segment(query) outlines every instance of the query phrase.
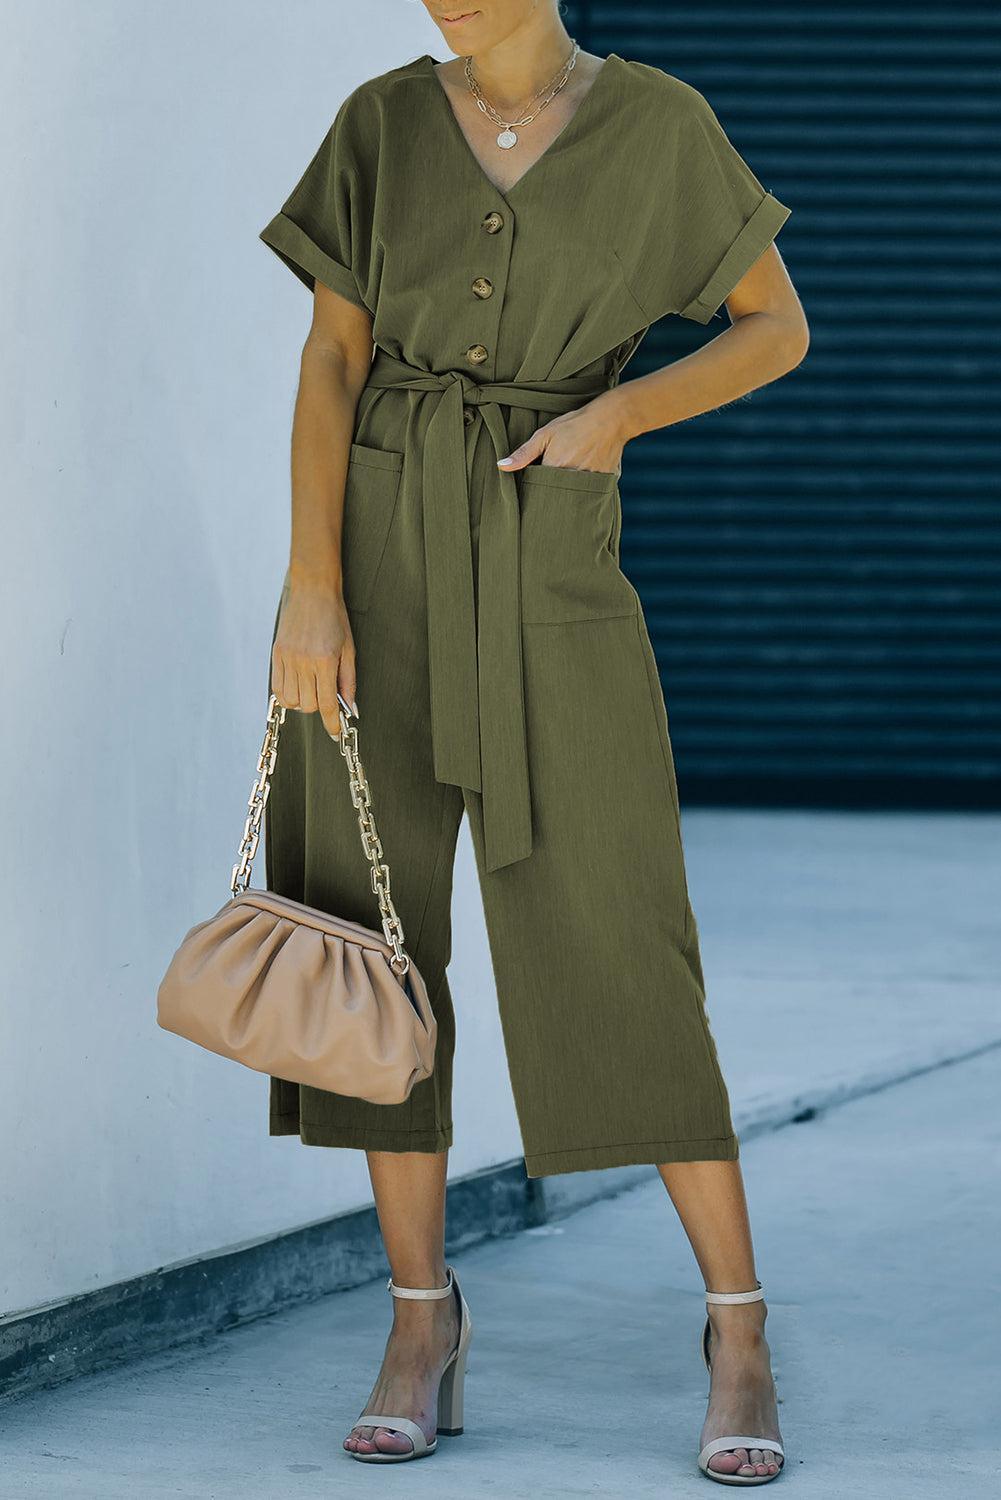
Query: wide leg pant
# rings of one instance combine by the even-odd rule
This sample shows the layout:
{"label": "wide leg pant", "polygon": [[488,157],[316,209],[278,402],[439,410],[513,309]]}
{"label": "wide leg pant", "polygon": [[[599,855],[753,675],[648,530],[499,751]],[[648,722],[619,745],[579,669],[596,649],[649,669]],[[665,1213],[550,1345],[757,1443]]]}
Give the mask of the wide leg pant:
{"label": "wide leg pant", "polygon": [[[609,484],[574,489],[573,471],[524,470],[524,674],[534,842],[531,856],[491,872],[485,869],[480,794],[433,779],[424,584],[419,508],[402,505],[399,473],[383,451],[353,445],[345,505],[345,594],[357,650],[359,747],[409,951],[426,981],[439,1028],[435,1072],[400,1105],[379,1105],[272,1078],[269,1133],[298,1134],[305,1145],[438,1152],[452,1143],[451,1091],[455,1020],[447,974],[454,853],[463,810],[470,819],[509,1073],[529,1176],[672,1160],[737,1159],[739,1149],[707,1014],[698,936],[685,876],[676,784],[663,695],[638,596],[618,568],[619,492]],[[265,850],[268,888],[379,929],[379,919],[342,756],[316,713],[287,712],[266,812]],[[606,506],[614,574],[590,594],[566,560],[568,506]],[[469,520],[475,548],[479,521],[474,502]]]}

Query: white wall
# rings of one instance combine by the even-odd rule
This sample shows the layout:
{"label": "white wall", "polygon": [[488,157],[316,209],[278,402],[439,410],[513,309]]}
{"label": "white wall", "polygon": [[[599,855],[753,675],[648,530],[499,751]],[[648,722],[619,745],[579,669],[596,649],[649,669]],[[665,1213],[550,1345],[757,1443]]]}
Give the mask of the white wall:
{"label": "white wall", "polygon": [[[21,1309],[371,1201],[363,1153],[325,1150],[267,1135],[267,1080],[158,1030],[155,987],[182,932],[225,900],[260,740],[273,615],[288,555],[288,433],[310,298],[256,235],[291,190],[345,94],[357,81],[444,45],[422,8],[399,0],[135,4],[133,0],[4,0],[0,81],[5,111],[0,238],[4,542],[2,592],[4,667],[2,943],[7,960],[0,1017],[0,1312]],[[475,873],[465,825],[457,864],[453,982],[459,1014],[454,1175],[521,1152],[501,1045]],[[254,883],[264,884],[262,847]]]}

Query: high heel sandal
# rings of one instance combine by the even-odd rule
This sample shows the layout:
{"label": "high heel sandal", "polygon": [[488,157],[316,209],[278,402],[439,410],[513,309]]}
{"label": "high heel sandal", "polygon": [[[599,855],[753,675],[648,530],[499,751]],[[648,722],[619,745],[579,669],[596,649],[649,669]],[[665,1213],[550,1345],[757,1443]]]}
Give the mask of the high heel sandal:
{"label": "high heel sandal", "polygon": [[366,1462],[397,1462],[430,1455],[437,1449],[437,1434],[453,1436],[463,1433],[464,1422],[464,1383],[469,1342],[472,1330],[472,1320],[453,1268],[448,1266],[448,1284],[443,1288],[419,1289],[396,1286],[390,1275],[387,1285],[394,1297],[427,1300],[441,1299],[454,1294],[459,1303],[460,1325],[457,1343],[443,1370],[437,1393],[437,1418],[436,1435],[429,1443],[420,1425],[408,1417],[384,1413],[364,1412],[353,1425],[389,1428],[409,1437],[414,1445],[410,1451],[399,1453],[362,1453],[346,1450],[353,1458]]}
{"label": "high heel sandal", "polygon": [[[698,1456],[699,1467],[711,1480],[730,1485],[758,1485],[775,1480],[785,1469],[784,1449],[778,1440],[759,1436],[733,1435],[710,1440],[701,1450]],[[780,1456],[783,1461],[772,1474],[743,1476],[738,1474],[726,1474],[708,1467],[710,1458],[723,1451],[739,1448],[769,1450]],[[756,1289],[748,1292],[728,1293],[705,1292],[706,1302],[720,1304],[747,1303],[764,1299],[764,1294],[759,1280]],[[711,1372],[709,1349],[711,1323],[707,1315],[701,1338],[702,1356],[707,1369]]]}

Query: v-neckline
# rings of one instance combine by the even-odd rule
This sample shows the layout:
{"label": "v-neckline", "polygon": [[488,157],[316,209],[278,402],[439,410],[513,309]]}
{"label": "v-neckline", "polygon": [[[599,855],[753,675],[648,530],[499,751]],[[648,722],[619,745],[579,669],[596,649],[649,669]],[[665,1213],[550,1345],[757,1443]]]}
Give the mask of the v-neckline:
{"label": "v-neckline", "polygon": [[426,71],[430,82],[441,97],[452,131],[458,136],[458,142],[481,179],[491,190],[505,200],[520,188],[525,181],[549,156],[559,144],[563,144],[586,110],[592,98],[612,64],[623,60],[614,52],[608,54],[586,94],[570,117],[545,149],[508,188],[502,189],[488,176],[465,134],[454,110],[449,96],[436,71],[437,59],[426,53],[421,60],[426,64]]}

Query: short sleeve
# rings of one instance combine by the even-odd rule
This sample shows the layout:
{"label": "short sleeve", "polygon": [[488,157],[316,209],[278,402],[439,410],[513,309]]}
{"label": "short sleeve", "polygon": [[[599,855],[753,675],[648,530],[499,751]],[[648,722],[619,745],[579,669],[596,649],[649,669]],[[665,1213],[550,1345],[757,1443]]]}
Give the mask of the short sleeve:
{"label": "short sleeve", "polygon": [[637,276],[638,297],[654,319],[670,311],[702,324],[708,323],[745,274],[775,238],[791,211],[765,188],[729,140],[707,100],[687,84],[678,100],[676,126],[667,132],[662,171],[654,176],[659,199],[655,228]]}
{"label": "short sleeve", "polygon": [[312,292],[317,281],[365,309],[363,266],[367,260],[362,165],[352,129],[352,95],[344,102],[304,172],[279,211],[258,235]]}

